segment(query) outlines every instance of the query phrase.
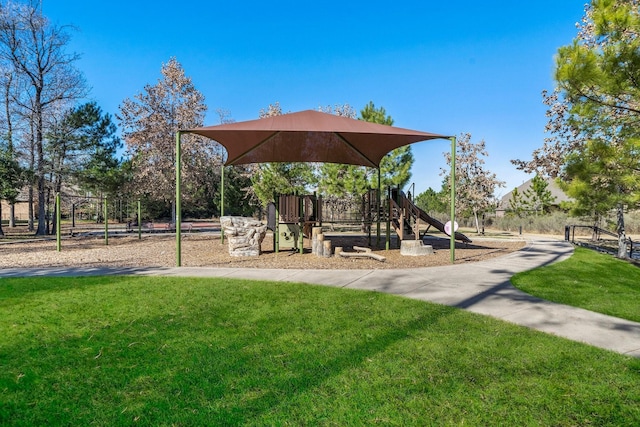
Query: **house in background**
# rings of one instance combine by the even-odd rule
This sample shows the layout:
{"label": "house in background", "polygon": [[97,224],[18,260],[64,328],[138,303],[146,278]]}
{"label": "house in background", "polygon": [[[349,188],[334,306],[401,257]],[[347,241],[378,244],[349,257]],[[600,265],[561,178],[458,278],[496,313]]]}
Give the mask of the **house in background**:
{"label": "house in background", "polygon": [[[553,179],[546,179],[548,186],[547,188],[555,199],[552,206],[558,208],[562,202],[571,201],[572,199],[563,192]],[[496,217],[503,217],[510,208],[510,203],[513,191],[510,191],[501,198],[496,210]],[[521,196],[524,196],[524,192],[529,190],[533,184],[531,179],[516,188]]]}
{"label": "house in background", "polygon": [[[29,215],[28,190],[25,189],[24,191],[21,191],[14,206],[14,216],[16,221],[28,221]],[[3,224],[8,224],[10,217],[10,205],[4,200],[0,200],[1,210],[1,219]]]}

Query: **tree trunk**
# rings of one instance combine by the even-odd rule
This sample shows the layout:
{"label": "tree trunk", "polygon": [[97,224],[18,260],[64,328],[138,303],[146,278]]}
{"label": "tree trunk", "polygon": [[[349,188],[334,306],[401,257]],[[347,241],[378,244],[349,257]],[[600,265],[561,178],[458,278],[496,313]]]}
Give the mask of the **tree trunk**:
{"label": "tree trunk", "polygon": [[621,202],[617,207],[617,222],[618,244],[618,258],[623,258],[623,259],[628,257],[627,250],[627,240],[625,232],[624,212],[624,208]]}
{"label": "tree trunk", "polygon": [[28,203],[29,218],[28,219],[28,231],[33,233],[34,229],[34,206],[33,202],[34,198],[33,189],[33,185],[31,184],[29,185],[28,198],[29,198]]}
{"label": "tree trunk", "polygon": [[39,170],[38,173],[37,182],[38,202],[38,225],[35,234],[38,235],[46,235],[46,202],[45,183],[45,179],[44,174],[40,174]]}
{"label": "tree trunk", "polygon": [[10,228],[14,228],[16,226],[15,223],[15,203],[11,203],[9,206],[9,226]]}
{"label": "tree trunk", "polygon": [[[0,202],[0,236],[4,236],[4,233],[2,227],[2,206]],[[1,203],[1,199],[0,201]]]}
{"label": "tree trunk", "polygon": [[43,139],[43,129],[44,123],[41,99],[42,93],[42,88],[36,88],[35,98],[34,102],[35,108],[35,134],[36,168],[36,174],[38,190],[38,225],[35,235],[47,235],[46,224],[47,226],[46,217],[46,176],[44,152]]}
{"label": "tree trunk", "polygon": [[[478,213],[476,209],[473,210],[473,211],[476,228],[476,233],[479,234],[480,234],[480,230],[478,217]],[[454,226],[453,223],[451,226],[453,231]]]}

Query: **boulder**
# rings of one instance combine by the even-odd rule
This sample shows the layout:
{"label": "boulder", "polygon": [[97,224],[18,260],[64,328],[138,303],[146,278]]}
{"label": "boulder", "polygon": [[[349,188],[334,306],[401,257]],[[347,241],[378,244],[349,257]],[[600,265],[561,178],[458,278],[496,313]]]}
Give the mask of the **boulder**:
{"label": "boulder", "polygon": [[261,252],[261,245],[266,233],[267,225],[263,225],[260,221],[251,218],[235,216],[224,216],[220,218],[222,228],[228,239],[229,245],[229,254],[232,256],[258,256]]}

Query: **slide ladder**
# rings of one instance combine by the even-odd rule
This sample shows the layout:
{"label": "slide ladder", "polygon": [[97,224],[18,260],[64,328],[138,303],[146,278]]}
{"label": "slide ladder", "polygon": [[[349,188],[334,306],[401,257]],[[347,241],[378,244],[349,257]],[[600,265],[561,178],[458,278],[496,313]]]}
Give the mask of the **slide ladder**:
{"label": "slide ladder", "polygon": [[[393,191],[393,196],[390,200],[390,221],[400,240],[408,240],[419,239],[419,228],[421,223],[425,223],[429,226],[427,230],[432,226],[438,230],[446,234],[444,224],[426,213],[407,198],[404,192],[399,192]],[[473,242],[465,235],[456,231],[454,239],[467,243]]]}

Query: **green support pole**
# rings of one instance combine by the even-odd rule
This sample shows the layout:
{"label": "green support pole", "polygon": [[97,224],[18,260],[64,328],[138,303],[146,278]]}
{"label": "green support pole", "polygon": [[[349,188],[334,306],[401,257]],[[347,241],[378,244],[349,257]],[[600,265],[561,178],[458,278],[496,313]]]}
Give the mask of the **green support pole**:
{"label": "green support pole", "polygon": [[137,202],[137,211],[138,239],[141,240],[141,233],[142,229],[141,220],[141,202],[139,199]]}
{"label": "green support pole", "polygon": [[[221,167],[221,212],[220,217],[224,216],[224,182],[225,168],[224,163]],[[224,245],[224,230],[221,224],[221,241]]]}
{"label": "green support pole", "polygon": [[176,198],[175,202],[176,214],[175,222],[176,230],[176,266],[181,268],[181,133],[179,130],[176,134],[175,163],[176,173],[175,172],[176,180]]}
{"label": "green support pole", "polygon": [[451,173],[450,171],[451,179],[450,185],[451,189],[451,197],[450,208],[451,224],[450,245],[451,263],[454,264],[455,262],[455,200],[456,191],[455,193],[456,167],[456,137],[451,137]]}
{"label": "green support pole", "polygon": [[298,236],[299,250],[300,254],[304,254],[304,247],[303,249],[304,241],[303,229],[304,227],[304,196],[298,196],[299,198],[299,229]]}
{"label": "green support pole", "polygon": [[390,193],[388,189],[387,194],[388,192],[388,197],[386,198],[385,205],[385,211],[387,216],[386,221],[386,241],[385,248],[387,251],[390,250],[391,218],[391,214]]}
{"label": "green support pole", "polygon": [[279,253],[279,195],[275,195],[275,229],[274,234],[275,232],[274,241],[274,249],[275,253]]}
{"label": "green support pole", "polygon": [[377,177],[378,183],[376,195],[377,200],[376,201],[377,223],[377,246],[379,249],[380,245],[381,235],[380,212],[381,190],[381,172],[379,166],[377,170],[379,175]]}
{"label": "green support pole", "polygon": [[61,250],[61,216],[60,205],[61,207],[60,195],[58,192],[56,195],[56,247],[58,252],[62,251]]}
{"label": "green support pole", "polygon": [[105,235],[104,237],[105,241],[105,245],[109,246],[108,245],[108,201],[106,197],[104,199],[104,210],[103,217],[104,215],[105,232],[104,230]]}

